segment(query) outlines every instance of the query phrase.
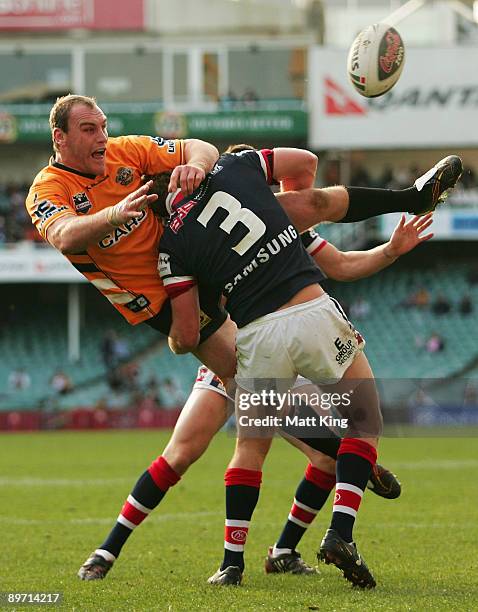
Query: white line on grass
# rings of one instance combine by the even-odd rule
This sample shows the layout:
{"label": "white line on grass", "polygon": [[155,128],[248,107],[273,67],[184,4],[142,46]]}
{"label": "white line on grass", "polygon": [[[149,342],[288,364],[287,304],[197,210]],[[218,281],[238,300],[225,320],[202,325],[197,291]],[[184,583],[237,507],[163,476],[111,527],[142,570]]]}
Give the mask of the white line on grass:
{"label": "white line on grass", "polygon": [[92,479],[47,478],[18,477],[20,478],[9,476],[0,476],[0,486],[30,486],[35,487],[57,486],[61,487],[76,486],[99,486],[124,484],[134,482],[134,476],[130,479],[124,478]]}
{"label": "white line on grass", "polygon": [[[114,517],[104,518],[93,517],[87,518],[65,519],[25,519],[16,517],[0,516],[0,524],[21,525],[72,524],[76,525],[89,524],[110,524],[114,521]],[[186,520],[195,520],[201,517],[216,516],[224,514],[220,511],[203,511],[187,513],[161,514],[149,517],[148,522],[164,522],[174,520],[180,520],[184,522]]]}

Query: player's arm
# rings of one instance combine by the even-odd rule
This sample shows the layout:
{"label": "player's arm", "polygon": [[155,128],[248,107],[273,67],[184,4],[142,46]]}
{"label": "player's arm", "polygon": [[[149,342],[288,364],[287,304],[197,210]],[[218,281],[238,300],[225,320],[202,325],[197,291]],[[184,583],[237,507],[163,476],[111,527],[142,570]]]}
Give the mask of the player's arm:
{"label": "player's arm", "polygon": [[207,142],[196,139],[187,139],[183,141],[184,158],[185,163],[176,167],[172,172],[168,190],[173,192],[180,188],[185,195],[192,193],[204,179],[207,173],[211,171],[219,156],[219,152],[215,146]]}
{"label": "player's arm", "polygon": [[389,266],[399,257],[410,251],[418,245],[433,237],[433,233],[424,234],[425,230],[433,223],[432,213],[422,216],[416,216],[407,221],[404,214],[401,218],[388,242],[367,251],[341,251],[329,243],[325,244],[316,254],[312,254],[315,261],[320,268],[329,278],[340,281],[352,281],[372,275]]}
{"label": "player's arm", "polygon": [[200,312],[197,286],[195,285],[183,292],[171,298],[172,322],[168,338],[170,349],[177,354],[183,354],[193,351],[199,343],[200,337],[200,329],[199,316]]}
{"label": "player's arm", "polygon": [[281,192],[294,191],[307,189],[313,187],[317,168],[318,160],[317,156],[308,150],[292,148],[275,148],[273,151],[273,178],[281,184]]}
{"label": "player's arm", "polygon": [[335,187],[319,189],[314,187],[318,159],[316,155],[306,150],[290,148],[275,148],[273,152],[273,178],[281,184],[281,192],[276,194],[277,199],[296,227],[301,232],[323,221],[339,221],[347,211],[348,203],[347,191],[342,187]]}
{"label": "player's arm", "polygon": [[72,254],[84,251],[89,245],[100,240],[114,228],[120,226],[126,222],[141,216],[141,212],[144,208],[157,199],[157,194],[147,194],[153,181],[149,181],[115,205],[106,208],[94,214],[80,217],[74,214],[64,215],[49,225],[46,237],[49,243],[64,254]]}

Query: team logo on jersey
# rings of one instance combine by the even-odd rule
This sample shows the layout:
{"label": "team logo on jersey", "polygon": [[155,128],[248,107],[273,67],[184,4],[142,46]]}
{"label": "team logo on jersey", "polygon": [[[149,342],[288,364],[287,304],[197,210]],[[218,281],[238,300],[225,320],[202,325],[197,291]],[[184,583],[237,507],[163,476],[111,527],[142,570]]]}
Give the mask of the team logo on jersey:
{"label": "team logo on jersey", "polygon": [[133,180],[134,176],[133,169],[129,167],[120,167],[117,172],[116,177],[116,182],[124,186],[130,185]]}
{"label": "team logo on jersey", "polygon": [[84,192],[73,195],[73,203],[75,207],[76,212],[81,214],[85,214],[92,208],[92,204],[88,198],[87,194]]}

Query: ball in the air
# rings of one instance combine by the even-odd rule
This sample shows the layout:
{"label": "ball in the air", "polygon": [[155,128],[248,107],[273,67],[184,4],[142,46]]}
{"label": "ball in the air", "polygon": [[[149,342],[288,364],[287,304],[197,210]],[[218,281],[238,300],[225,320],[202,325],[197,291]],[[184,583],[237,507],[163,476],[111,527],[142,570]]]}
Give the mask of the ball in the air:
{"label": "ball in the air", "polygon": [[380,96],[390,90],[398,80],[403,69],[405,57],[405,50],[403,40],[396,29],[385,23],[379,23],[369,26],[360,32],[354,41],[350,49],[347,62],[347,70],[349,78],[356,91],[362,95],[371,98]]}

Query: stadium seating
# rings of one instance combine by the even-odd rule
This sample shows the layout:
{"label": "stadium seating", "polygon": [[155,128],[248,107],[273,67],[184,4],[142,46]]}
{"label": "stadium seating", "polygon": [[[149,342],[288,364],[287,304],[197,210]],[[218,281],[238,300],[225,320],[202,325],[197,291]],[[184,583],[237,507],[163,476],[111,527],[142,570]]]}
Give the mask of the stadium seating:
{"label": "stadium seating", "polygon": [[[470,286],[467,281],[468,269],[464,264],[441,264],[433,269],[392,267],[371,278],[352,283],[327,282],[327,290],[348,308],[360,295],[370,304],[370,311],[365,318],[353,321],[367,340],[366,351],[376,376],[385,379],[397,379],[397,390],[401,379],[448,378],[460,372],[478,358],[478,350],[473,332],[478,326],[478,285]],[[81,331],[81,360],[71,365],[67,361],[66,308],[46,303],[41,309],[41,322],[33,305],[23,303],[19,316],[3,328],[1,339],[3,357],[0,363],[0,409],[28,409],[43,405],[49,406],[54,394],[50,386],[50,378],[59,366],[67,373],[74,385],[73,392],[55,399],[54,407],[67,409],[95,405],[107,398],[109,405],[120,408],[129,401],[127,395],[110,391],[106,379],[106,369],[101,356],[100,345],[106,330],[113,329],[128,343],[131,360],[139,366],[138,385],[144,389],[153,375],[159,383],[170,377],[182,387],[186,396],[195,378],[198,363],[192,355],[174,356],[158,334],[145,325],[135,329],[122,320],[94,290],[86,287],[88,302]],[[8,389],[8,376],[14,368],[23,368],[32,379],[29,389],[14,392]],[[420,287],[426,287],[430,299],[427,308],[406,307],[402,305],[410,294]],[[435,315],[430,308],[438,294],[444,294],[452,303],[451,313]],[[444,339],[444,349],[430,354],[426,348],[426,341],[435,331]],[[457,303],[464,294],[469,294],[475,306],[474,311],[465,316],[458,312]]]}

